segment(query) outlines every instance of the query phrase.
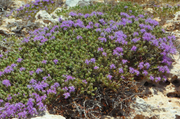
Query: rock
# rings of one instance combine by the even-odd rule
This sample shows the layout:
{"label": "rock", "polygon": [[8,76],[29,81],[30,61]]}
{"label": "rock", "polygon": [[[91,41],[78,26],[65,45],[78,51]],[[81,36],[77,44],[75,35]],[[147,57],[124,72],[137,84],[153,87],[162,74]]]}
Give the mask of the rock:
{"label": "rock", "polygon": [[180,11],[179,11],[174,14],[175,16],[174,20],[180,20]]}
{"label": "rock", "polygon": [[86,1],[82,0],[84,1],[79,1],[77,5],[79,5],[81,7],[90,5],[90,1]]}
{"label": "rock", "polygon": [[0,26],[0,35],[9,36],[10,35],[14,35],[16,33],[11,32],[5,27]]}
{"label": "rock", "polygon": [[144,10],[147,11],[145,12],[152,14],[154,13],[154,10],[152,8],[148,8]]}
{"label": "rock", "polygon": [[[57,16],[55,19],[53,18],[52,17],[49,13],[46,12],[46,10],[40,10],[35,16],[36,21],[35,22],[39,22],[44,25],[43,22],[46,24],[49,24],[51,21],[51,23],[55,23],[59,22],[59,18]],[[55,15],[54,14],[54,16],[55,16]],[[39,20],[40,21],[38,21],[38,20]]]}
{"label": "rock", "polygon": [[174,119],[177,117],[175,116],[180,116],[180,103],[178,98],[172,97],[173,98],[169,97],[168,98],[168,94],[173,91],[175,91],[175,86],[171,83],[172,84],[168,85],[164,88],[167,88],[163,90],[163,88],[159,86],[155,87],[152,87],[149,89],[152,93],[152,95],[145,98],[139,98],[139,96],[138,95],[135,99],[135,102],[131,104],[130,108],[135,111],[133,115],[133,112],[131,116],[132,119],[136,119],[136,117],[140,117],[138,119],[141,117],[145,116],[147,118],[165,119]]}
{"label": "rock", "polygon": [[166,24],[162,27],[165,28],[168,30],[176,30],[176,29],[180,30],[180,11],[176,12],[174,15],[175,17],[173,19],[169,20],[166,21]]}
{"label": "rock", "polygon": [[12,8],[16,9],[25,5],[26,3],[26,1],[20,0],[14,0],[12,4],[11,5]]}
{"label": "rock", "polygon": [[41,19],[52,19],[51,15],[50,14],[45,11],[47,10],[40,10],[40,11],[36,13],[35,18],[36,20]]}
{"label": "rock", "polygon": [[109,116],[105,116],[105,115],[100,118],[102,119],[114,119],[114,117]]}
{"label": "rock", "polygon": [[[81,4],[89,4],[89,2],[92,0],[82,0],[84,1],[80,0],[66,0],[66,5],[70,7],[74,7],[75,6],[81,1]],[[85,3],[83,3],[83,2],[84,2]]]}
{"label": "rock", "polygon": [[157,17],[153,19],[157,21],[159,22],[162,20],[158,17]]}
{"label": "rock", "polygon": [[175,29],[175,25],[171,22],[164,24],[162,27],[168,31],[171,31]]}

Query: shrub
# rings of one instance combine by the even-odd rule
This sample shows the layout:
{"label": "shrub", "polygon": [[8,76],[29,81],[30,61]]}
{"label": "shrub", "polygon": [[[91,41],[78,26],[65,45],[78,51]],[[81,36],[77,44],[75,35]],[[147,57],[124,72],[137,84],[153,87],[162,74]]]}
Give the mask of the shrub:
{"label": "shrub", "polygon": [[[0,103],[1,109],[0,116],[1,118],[18,116],[23,118],[29,115],[37,114],[37,110],[45,110],[45,105],[50,103],[50,101],[58,95],[63,96],[65,99],[74,97],[78,94],[86,93],[93,96],[95,91],[97,90],[97,85],[93,84],[99,84],[98,87],[106,86],[115,91],[120,87],[122,80],[133,81],[135,76],[143,76],[155,82],[166,80],[165,74],[169,72],[168,66],[170,66],[172,62],[168,55],[175,53],[176,50],[173,45],[172,41],[176,39],[174,36],[167,36],[158,24],[159,23],[142,14],[137,15],[134,9],[129,9],[127,5],[122,10],[120,9],[115,14],[109,15],[105,13],[93,11],[92,13],[81,14],[83,13],[70,12],[71,19],[64,21],[60,20],[59,24],[48,27],[40,28],[30,32],[30,36],[24,38],[20,44],[15,44],[14,51],[4,53],[0,55],[0,67],[2,67],[0,74],[1,78],[0,83]],[[127,12],[120,12],[123,10]],[[135,13],[134,15],[130,13]]]}

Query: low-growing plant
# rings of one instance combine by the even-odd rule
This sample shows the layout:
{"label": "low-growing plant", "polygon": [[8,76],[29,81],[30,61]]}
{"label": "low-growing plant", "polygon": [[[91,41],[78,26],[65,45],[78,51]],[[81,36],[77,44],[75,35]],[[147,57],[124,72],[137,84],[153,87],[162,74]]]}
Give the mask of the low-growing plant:
{"label": "low-growing plant", "polygon": [[[93,96],[98,87],[106,86],[115,91],[120,87],[122,80],[133,81],[135,77],[144,77],[155,82],[163,81],[167,80],[165,75],[170,72],[168,66],[171,66],[172,60],[167,56],[170,54],[174,54],[176,51],[172,41],[175,40],[175,36],[167,36],[159,25],[157,21],[153,20],[145,15],[136,13],[138,10],[131,8],[133,6],[128,3],[129,6],[126,5],[120,9],[116,8],[115,13],[110,15],[106,13],[95,11],[91,13],[82,13],[70,12],[71,19],[64,21],[60,18],[58,24],[47,27],[37,29],[31,32],[29,36],[23,39],[21,43],[14,45],[14,51],[4,53],[0,54],[0,88],[0,118],[6,118],[13,117],[26,118],[27,115],[36,115],[38,110],[44,110],[45,108],[57,95],[64,96],[65,99],[74,97],[78,94],[86,93]],[[104,7],[103,9],[109,10]]]}
{"label": "low-growing plant", "polygon": [[33,1],[30,3],[25,4],[25,5],[20,7],[20,8],[17,9],[12,11],[11,13],[7,15],[7,17],[11,16],[17,19],[22,18],[22,17],[27,19],[27,20],[31,19],[33,22],[35,19],[35,14],[40,10],[45,10],[49,13],[52,13],[55,9],[57,6],[56,7],[57,3],[58,2],[59,4],[59,1],[57,1],[56,2],[53,0],[35,0],[33,3]]}

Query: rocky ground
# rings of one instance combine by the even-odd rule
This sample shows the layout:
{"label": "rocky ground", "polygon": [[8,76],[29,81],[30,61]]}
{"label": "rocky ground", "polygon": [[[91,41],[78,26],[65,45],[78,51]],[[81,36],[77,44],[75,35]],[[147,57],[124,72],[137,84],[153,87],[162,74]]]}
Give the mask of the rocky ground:
{"label": "rocky ground", "polygon": [[[179,52],[176,53],[178,54],[171,56],[174,60],[173,66],[172,66],[170,71],[171,73],[168,77],[168,81],[164,83],[160,82],[160,83],[155,85],[151,82],[145,79],[142,81],[138,81],[141,83],[138,85],[144,85],[145,89],[144,91],[146,95],[140,97],[138,96],[134,99],[134,103],[131,104],[131,109],[132,109],[130,117],[125,117],[128,119],[150,119],[148,118],[157,119],[180,119],[180,103],[179,99],[180,95],[180,59]],[[38,11],[40,12],[36,13],[35,20],[34,22],[28,21],[24,22],[23,18],[18,20],[16,19],[7,18],[1,11],[2,16],[1,19],[0,34],[6,37],[11,37],[12,33],[13,34],[20,38],[19,39],[28,35],[28,30],[49,25],[52,23],[58,22],[58,18],[56,14],[55,15],[55,11],[50,14],[45,11]],[[170,18],[167,18],[169,19],[164,21],[164,20],[157,17],[153,19],[159,21],[163,28],[166,29],[166,33],[169,33],[175,35],[177,39],[175,43],[176,48],[177,47],[178,51],[180,51],[180,11],[174,14],[174,17]],[[39,115],[36,116],[38,117],[29,117],[32,119],[44,119],[48,118],[55,119],[63,119],[64,117],[57,115],[49,114],[50,110],[49,110],[44,113],[45,114]],[[17,8],[33,0],[15,0],[11,6],[12,10],[13,9]],[[11,42],[2,42],[1,45],[1,52],[5,50],[12,50],[11,47]],[[70,2],[68,1],[70,0],[60,0],[58,1],[61,5],[61,3],[66,2],[67,5],[72,6],[77,2],[74,0],[74,3]],[[144,7],[144,9],[147,13],[152,14],[154,11],[150,6],[146,7]],[[107,115],[102,117],[102,119],[114,119],[114,117],[111,117]],[[11,9],[9,9],[4,11],[6,11],[6,13],[10,13]],[[61,10],[62,8],[58,6],[56,10]],[[104,1],[100,1],[98,2],[102,2]]]}

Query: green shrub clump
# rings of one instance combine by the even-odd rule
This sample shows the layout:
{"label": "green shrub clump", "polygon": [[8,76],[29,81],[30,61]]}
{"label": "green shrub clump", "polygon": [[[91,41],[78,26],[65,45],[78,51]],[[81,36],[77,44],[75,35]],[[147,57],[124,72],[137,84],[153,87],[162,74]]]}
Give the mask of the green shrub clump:
{"label": "green shrub clump", "polygon": [[71,19],[64,21],[60,19],[58,24],[48,27],[40,28],[30,32],[30,36],[23,39],[21,43],[14,46],[14,51],[7,52],[0,54],[0,65],[1,69],[0,74],[1,78],[0,83],[0,118],[13,117],[20,117],[24,118],[28,115],[32,115],[37,114],[37,110],[44,110],[46,106],[45,105],[50,103],[50,100],[54,98],[58,95],[64,96],[67,100],[67,98],[75,97],[79,92],[81,94],[86,93],[93,96],[94,92],[98,88],[93,84],[99,84],[99,87],[107,86],[116,91],[121,84],[121,80],[126,80],[133,81],[135,76],[143,76],[155,82],[164,81],[166,80],[165,74],[169,72],[168,66],[170,66],[172,62],[168,55],[177,53],[172,41],[176,38],[173,36],[167,36],[158,24],[158,22],[142,14],[137,15],[133,15],[134,9],[133,11],[125,5],[123,9],[127,12],[121,12],[110,15],[100,12],[93,11],[92,13],[81,14],[83,13],[70,12]]}

